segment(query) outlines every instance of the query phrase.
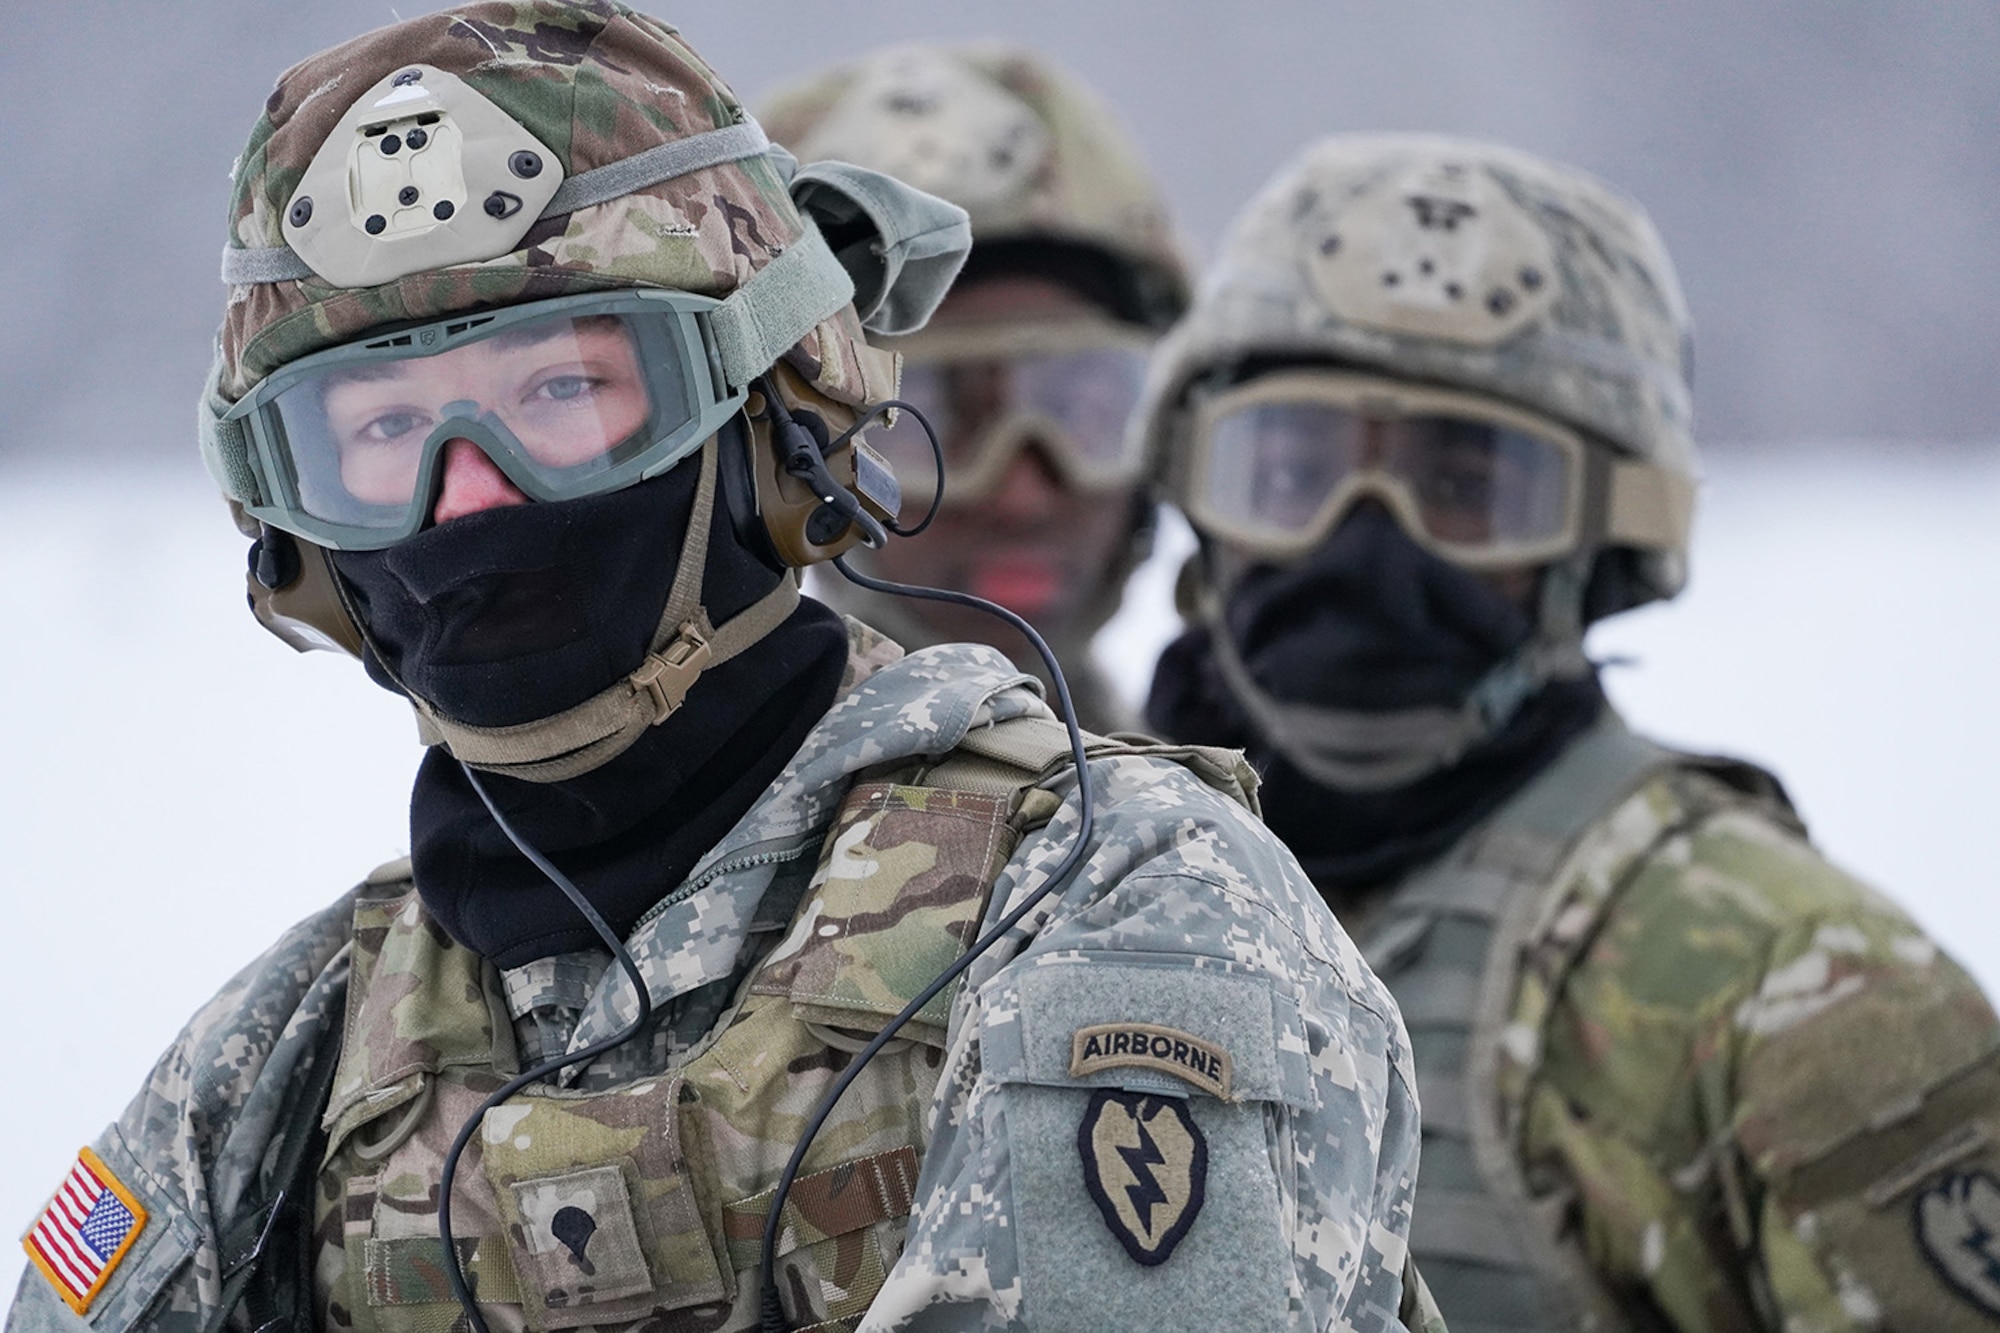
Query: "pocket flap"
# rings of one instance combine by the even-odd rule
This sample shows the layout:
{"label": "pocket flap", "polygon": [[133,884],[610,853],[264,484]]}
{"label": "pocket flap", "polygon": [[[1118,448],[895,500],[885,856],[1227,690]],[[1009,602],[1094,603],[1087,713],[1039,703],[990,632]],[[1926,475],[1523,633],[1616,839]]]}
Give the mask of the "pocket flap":
{"label": "pocket flap", "polygon": [[[988,891],[1020,837],[1010,824],[1012,798],[954,790],[869,782],[854,787],[836,816],[793,930],[752,988],[759,994],[787,995],[806,1021],[875,1032],[964,951],[976,934]],[[907,1034],[941,1046],[956,985],[935,996],[912,1021]]]}
{"label": "pocket flap", "polygon": [[1315,1105],[1303,1026],[1296,1001],[1280,994],[1265,978],[1248,973],[1190,965],[1186,957],[1149,961],[1144,954],[1070,954],[1009,970],[985,1000],[980,1040],[982,1063],[989,1078],[1061,1086],[1112,1087],[1180,1096],[1201,1093],[1227,1101],[1274,1101],[1305,1109]]}

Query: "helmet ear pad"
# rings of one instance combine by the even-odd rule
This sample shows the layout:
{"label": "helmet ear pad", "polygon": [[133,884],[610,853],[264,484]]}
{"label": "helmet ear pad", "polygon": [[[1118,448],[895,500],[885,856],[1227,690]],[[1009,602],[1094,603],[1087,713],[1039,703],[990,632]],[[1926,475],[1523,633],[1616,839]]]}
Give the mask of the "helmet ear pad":
{"label": "helmet ear pad", "polygon": [[363,638],[325,547],[264,524],[250,547],[246,583],[249,605],[254,617],[267,630],[298,652],[325,650],[344,652],[358,659],[363,656]]}
{"label": "helmet ear pad", "polygon": [[[743,412],[722,431],[720,489],[732,529],[741,543],[772,569],[782,571],[835,559],[862,541],[862,529],[821,498],[810,479],[792,469],[793,452],[803,443],[819,465],[820,476],[851,497],[863,511],[884,525],[894,523],[901,499],[888,464],[856,434],[833,448],[833,441],[850,430],[859,416],[853,409],[816,393],[782,362],[752,392]],[[780,411],[773,411],[766,392],[780,396]]]}
{"label": "helmet ear pad", "polygon": [[780,556],[759,506],[754,453],[759,447],[746,414],[738,413],[719,431],[719,491],[724,511],[736,541],[773,572],[784,573],[790,568]]}

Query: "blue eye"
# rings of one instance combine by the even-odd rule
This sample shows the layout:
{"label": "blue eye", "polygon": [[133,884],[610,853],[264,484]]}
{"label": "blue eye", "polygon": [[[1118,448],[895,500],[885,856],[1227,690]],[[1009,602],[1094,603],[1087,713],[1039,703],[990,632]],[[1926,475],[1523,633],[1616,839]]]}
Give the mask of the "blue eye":
{"label": "blue eye", "polygon": [[385,414],[370,421],[361,433],[363,439],[378,442],[392,442],[414,431],[427,429],[428,419],[416,413],[406,412]]}
{"label": "blue eye", "polygon": [[583,396],[594,388],[596,382],[587,376],[566,375],[551,378],[538,386],[537,394],[556,401],[569,401]]}

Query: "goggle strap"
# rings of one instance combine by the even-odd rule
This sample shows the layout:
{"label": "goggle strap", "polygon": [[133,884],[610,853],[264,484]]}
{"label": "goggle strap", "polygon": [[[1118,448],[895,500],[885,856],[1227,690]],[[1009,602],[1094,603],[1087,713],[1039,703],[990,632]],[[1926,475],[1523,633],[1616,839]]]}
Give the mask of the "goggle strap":
{"label": "goggle strap", "polygon": [[[538,216],[545,219],[603,203],[693,172],[766,153],[772,147],[760,124],[747,117],[744,122],[665,143],[569,178],[562,183]],[[316,272],[288,245],[259,248],[224,247],[221,260],[221,280],[228,285],[255,285],[317,278]]]}
{"label": "goggle strap", "polygon": [[250,440],[248,418],[227,418],[228,406],[220,401],[219,386],[222,364],[219,356],[212,366],[198,411],[198,434],[203,458],[212,477],[226,497],[249,506],[263,501],[250,460]]}
{"label": "goggle strap", "polygon": [[1647,550],[1677,550],[1685,545],[1691,527],[1696,490],[1690,479],[1647,460],[1619,459],[1611,463],[1604,507],[1605,543]]}
{"label": "goggle strap", "polygon": [[801,596],[797,581],[788,575],[769,593],[718,628],[712,626],[699,600],[716,493],[718,449],[713,439],[703,447],[700,479],[675,578],[647,657],[635,671],[582,703],[547,718],[505,727],[478,727],[452,720],[421,699],[412,698],[423,743],[447,745],[456,758],[479,769],[537,783],[557,782],[592,770],[630,746],[649,728],[675,713],[704,670],[736,656],[767,635],[793,613]]}
{"label": "goggle strap", "polygon": [[727,385],[731,390],[742,388],[854,299],[854,281],[834,255],[811,216],[801,214],[805,231],[781,254],[761,269],[707,315]]}

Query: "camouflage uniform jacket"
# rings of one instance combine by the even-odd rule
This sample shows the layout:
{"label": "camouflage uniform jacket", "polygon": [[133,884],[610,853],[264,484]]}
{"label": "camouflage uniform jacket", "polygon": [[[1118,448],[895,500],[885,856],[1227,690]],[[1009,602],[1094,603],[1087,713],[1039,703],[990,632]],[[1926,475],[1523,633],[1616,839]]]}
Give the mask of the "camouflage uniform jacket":
{"label": "camouflage uniform jacket", "polygon": [[1375,901],[1358,936],[1407,1017],[1425,1105],[1424,1163],[1411,1246],[1445,1314],[1459,1331],[1558,1326],[1714,1331],[1980,1328],[2000,1319],[2000,1025],[1975,984],[1894,906],[1817,855],[1774,780],[1745,764],[1674,754],[1637,739],[1610,715],[1478,830]]}
{"label": "camouflage uniform jacket", "polygon": [[[914,1034],[935,1089],[903,1166],[916,1166],[884,1286],[864,1316],[829,1320],[825,1328],[1077,1327],[1395,1329],[1405,1296],[1405,1244],[1418,1141],[1407,1044],[1394,1006],[1291,859],[1250,814],[1180,764],[1129,752],[1092,761],[1097,823],[1080,869],[969,972],[939,1030]],[[200,1330],[216,1307],[232,1260],[220,1238],[240,1232],[276,1130],[297,1112],[297,1071],[330,1028],[363,1021],[370,999],[348,1005],[349,978],[384,997],[407,1069],[369,1068],[385,1048],[361,1039],[345,1054],[329,1108],[335,1157],[398,1138],[397,1120],[463,1119],[478,1079],[430,1079],[438,1111],[425,1110],[401,1075],[442,1064],[428,1016],[484,1006],[487,1067],[507,1063],[506,999],[492,970],[443,938],[393,868],[290,932],[201,1010],[94,1152],[147,1216],[82,1318],[40,1273],[28,1273],[8,1321],[11,1330]],[[929,847],[858,835],[842,813],[874,776],[954,750],[975,727],[1047,711],[1027,682],[992,651],[958,644],[883,663],[878,650],[767,793],[627,941],[669,1028],[679,1002],[739,973],[765,898],[790,883],[804,924],[843,873],[922,875]],[[639,1228],[651,1261],[699,1253],[720,1269],[719,1298],[646,1327],[746,1327],[740,1218],[700,1185],[677,1196],[644,1164],[664,1152],[697,1162],[786,1147],[801,1106],[781,1101],[769,1144],[715,1142],[728,1117],[702,1120],[701,1140],[674,1145],[675,1125],[574,1124],[575,1141],[618,1134],[642,1169],[596,1183],[615,1195],[636,1179],[641,1218],[681,1217],[680,1231]],[[1059,863],[1079,824],[1073,773],[1054,776],[1048,822],[1025,833],[994,879],[984,919],[994,921]],[[507,1150],[538,1150],[522,1118],[560,1119],[557,1089],[491,1112],[458,1179],[495,1178]],[[368,1303],[395,1305],[402,1281],[436,1282],[400,1243],[412,1237],[370,1237]],[[579,1048],[628,1022],[632,1001],[617,976],[589,994],[570,1043]],[[662,1105],[655,1086],[700,1061],[666,1040],[667,1067],[622,1089],[634,1104]],[[527,1324],[635,1326],[628,1312],[560,1311],[551,1300]],[[815,1201],[848,1181],[843,1175],[794,1196],[793,1245],[814,1241]],[[563,1236],[562,1216],[533,1216],[535,1182],[513,1182],[514,1223]],[[795,927],[749,974],[767,977],[821,930]],[[644,1273],[630,1254],[613,1245],[588,1251],[611,1281]],[[384,1175],[374,1183],[434,1212],[434,1190]],[[391,1105],[362,1135],[340,1122],[373,1100]],[[715,1094],[759,1082],[754,1050]],[[516,1248],[515,1281],[526,1286],[543,1258]],[[522,1309],[488,1304],[498,1327],[522,1327]],[[458,1311],[434,1302],[435,1320],[404,1327],[450,1328]],[[747,985],[731,1001],[743,1011],[763,988]],[[344,1086],[357,1061],[371,1091]]]}

